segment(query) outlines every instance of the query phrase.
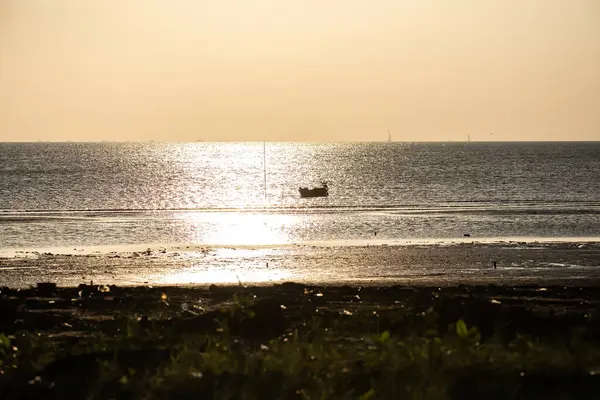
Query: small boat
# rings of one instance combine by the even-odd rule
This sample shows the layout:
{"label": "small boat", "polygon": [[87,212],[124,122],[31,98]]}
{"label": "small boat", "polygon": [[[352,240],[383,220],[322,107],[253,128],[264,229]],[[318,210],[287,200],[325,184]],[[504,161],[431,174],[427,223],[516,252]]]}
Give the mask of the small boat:
{"label": "small boat", "polygon": [[306,187],[299,187],[300,197],[304,198],[313,197],[327,197],[328,195],[328,187],[327,182],[322,182],[322,186],[321,187],[317,187],[310,189]]}

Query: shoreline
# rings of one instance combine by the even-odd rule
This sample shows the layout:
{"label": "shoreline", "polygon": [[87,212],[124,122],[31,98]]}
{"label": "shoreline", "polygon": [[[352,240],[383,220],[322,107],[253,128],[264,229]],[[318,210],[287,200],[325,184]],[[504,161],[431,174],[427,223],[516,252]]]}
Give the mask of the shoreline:
{"label": "shoreline", "polygon": [[308,284],[368,286],[387,286],[396,284],[446,286],[469,284],[525,285],[529,284],[590,286],[600,282],[600,243],[579,241],[565,242],[517,242],[483,243],[473,240],[460,243],[432,244],[345,246],[320,246],[312,245],[220,247],[206,246],[183,246],[171,248],[147,248],[142,250],[104,253],[89,250],[73,254],[61,254],[32,252],[16,254],[16,258],[0,257],[0,286],[27,288],[41,281],[53,282],[61,286],[74,286],[92,281],[100,284],[115,283],[128,286],[161,285],[180,286],[221,284],[238,285],[267,285],[289,281]]}
{"label": "shoreline", "polygon": [[442,238],[385,239],[343,239],[283,243],[263,244],[208,243],[168,243],[164,244],[148,243],[117,245],[84,245],[40,247],[12,247],[0,248],[0,259],[5,258],[26,257],[26,253],[32,256],[43,253],[54,255],[81,255],[143,252],[149,249],[153,251],[199,251],[206,249],[232,248],[237,249],[272,249],[296,247],[319,247],[323,248],[340,247],[359,247],[382,246],[394,247],[411,246],[450,246],[467,244],[485,246],[492,245],[507,245],[511,246],[526,245],[532,245],[553,246],[578,244],[600,246],[600,237],[593,236],[587,237],[545,237],[523,236],[497,237],[480,237],[462,236],[464,237]]}

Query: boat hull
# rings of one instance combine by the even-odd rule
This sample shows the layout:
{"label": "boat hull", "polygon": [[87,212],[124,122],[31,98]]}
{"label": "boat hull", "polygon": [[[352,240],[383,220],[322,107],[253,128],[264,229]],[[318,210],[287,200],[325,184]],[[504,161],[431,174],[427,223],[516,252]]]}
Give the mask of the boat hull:
{"label": "boat hull", "polygon": [[304,198],[315,197],[327,197],[328,195],[328,189],[326,188],[315,188],[311,189],[307,188],[299,188],[300,197]]}

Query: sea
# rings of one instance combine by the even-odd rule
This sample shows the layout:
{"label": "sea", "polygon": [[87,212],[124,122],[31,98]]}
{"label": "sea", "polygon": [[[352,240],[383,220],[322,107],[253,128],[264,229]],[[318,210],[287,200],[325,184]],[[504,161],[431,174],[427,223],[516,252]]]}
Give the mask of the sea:
{"label": "sea", "polygon": [[[197,245],[232,246],[273,246],[291,244],[316,244],[344,245],[380,243],[440,242],[458,240],[498,241],[523,238],[552,241],[597,240],[600,236],[600,142],[484,142],[412,143],[390,142],[356,143],[203,143],[39,143],[0,143],[0,250],[132,246]],[[298,187],[319,187],[324,180],[329,184],[329,197],[300,198]]]}

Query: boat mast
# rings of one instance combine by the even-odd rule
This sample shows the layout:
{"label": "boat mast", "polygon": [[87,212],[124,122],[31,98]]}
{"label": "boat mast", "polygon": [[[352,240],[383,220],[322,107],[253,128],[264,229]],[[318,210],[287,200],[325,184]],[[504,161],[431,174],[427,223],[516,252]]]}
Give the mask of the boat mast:
{"label": "boat mast", "polygon": [[391,137],[391,133],[389,129],[388,132],[388,142],[391,142],[392,141]]}
{"label": "boat mast", "polygon": [[263,142],[263,159],[264,179],[264,195],[266,201],[267,195],[267,190],[266,171],[266,142]]}

